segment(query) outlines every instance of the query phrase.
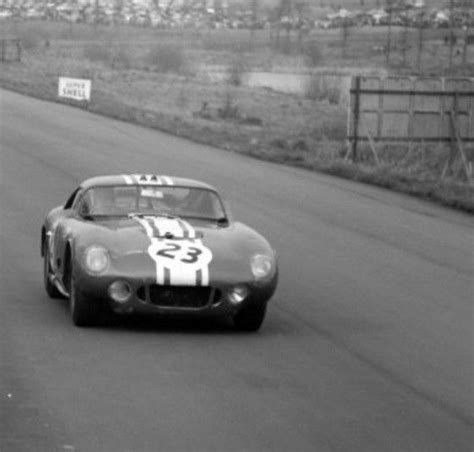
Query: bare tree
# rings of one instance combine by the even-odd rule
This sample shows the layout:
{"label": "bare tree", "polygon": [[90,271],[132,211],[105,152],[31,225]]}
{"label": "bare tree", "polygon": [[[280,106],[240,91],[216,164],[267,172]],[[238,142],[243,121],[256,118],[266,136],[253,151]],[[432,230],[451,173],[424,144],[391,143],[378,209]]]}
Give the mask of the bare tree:
{"label": "bare tree", "polygon": [[306,1],[302,1],[300,0],[295,3],[295,9],[297,13],[298,21],[298,44],[301,50],[302,46],[303,35],[305,31],[305,27],[304,14],[307,5]]}
{"label": "bare tree", "polygon": [[276,9],[276,34],[275,41],[276,47],[279,47],[280,42],[280,38],[281,24],[283,13],[283,6],[281,1]]}
{"label": "bare tree", "polygon": [[387,40],[385,52],[386,58],[386,64],[390,63],[391,46],[392,36],[392,14],[393,10],[392,5],[392,0],[386,0],[386,10],[388,13],[388,25]]}
{"label": "bare tree", "polygon": [[464,66],[467,62],[467,56],[468,44],[470,28],[471,19],[470,15],[470,11],[467,1],[465,4],[465,14],[464,35],[464,40],[463,47],[462,62]]}
{"label": "bare tree", "polygon": [[94,28],[96,32],[97,30],[97,29],[99,18],[99,0],[95,0],[94,13]]}
{"label": "bare tree", "polygon": [[449,24],[450,28],[449,39],[449,69],[451,69],[452,68],[454,47],[456,40],[454,34],[454,0],[450,0],[449,11],[450,11]]}
{"label": "bare tree", "polygon": [[418,16],[418,42],[417,63],[417,69],[420,74],[421,72],[421,65],[423,48],[424,32],[424,18],[425,14],[424,10],[421,10]]}
{"label": "bare tree", "polygon": [[252,0],[252,10],[251,8],[252,14],[250,30],[250,37],[249,48],[252,49],[255,36],[255,31],[257,20],[257,6],[258,8],[257,0]]}
{"label": "bare tree", "polygon": [[409,22],[407,17],[405,17],[403,28],[401,43],[402,53],[402,63],[404,67],[406,66],[407,62],[407,51],[409,47],[408,42],[408,30],[409,30],[408,26]]}
{"label": "bare tree", "polygon": [[349,22],[346,17],[343,17],[342,22],[342,26],[341,30],[342,34],[342,58],[346,59],[347,53],[347,45],[349,34]]}
{"label": "bare tree", "polygon": [[114,13],[113,22],[115,26],[116,22],[117,24],[118,18],[120,22],[121,20],[124,7],[124,0],[116,0]]}
{"label": "bare tree", "polygon": [[292,6],[292,0],[282,0],[283,10],[286,18],[285,22],[286,36],[286,49],[289,53],[290,49],[291,35],[291,22]]}

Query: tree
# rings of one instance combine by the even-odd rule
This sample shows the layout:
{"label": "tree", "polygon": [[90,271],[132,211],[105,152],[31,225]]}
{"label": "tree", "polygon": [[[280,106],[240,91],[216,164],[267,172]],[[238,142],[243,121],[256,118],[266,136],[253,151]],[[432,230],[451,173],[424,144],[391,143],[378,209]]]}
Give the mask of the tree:
{"label": "tree", "polygon": [[94,13],[94,27],[97,32],[97,27],[99,19],[99,0],[95,0]]}
{"label": "tree", "polygon": [[467,58],[468,42],[471,22],[470,9],[467,2],[466,1],[465,8],[465,14],[464,35],[464,42],[463,47],[462,62],[464,66],[467,62]]}
{"label": "tree", "polygon": [[113,18],[114,24],[116,24],[118,20],[120,22],[122,19],[122,14],[124,7],[124,0],[116,0],[114,14],[114,20]]}
{"label": "tree", "polygon": [[420,74],[421,72],[421,64],[423,48],[424,32],[423,34],[424,25],[425,11],[421,10],[418,16],[418,42],[417,63],[417,69]]}
{"label": "tree", "polygon": [[303,35],[305,31],[305,26],[304,15],[307,5],[306,1],[302,1],[300,0],[295,3],[295,9],[297,13],[298,21],[298,44],[301,50],[302,46]]}
{"label": "tree", "polygon": [[386,60],[387,64],[390,63],[391,46],[392,34],[392,22],[393,4],[393,0],[386,0],[386,10],[388,13],[388,25],[387,42],[385,52],[386,50]]}
{"label": "tree", "polygon": [[407,51],[409,47],[408,42],[408,35],[409,27],[408,29],[409,22],[407,17],[404,18],[402,37],[401,41],[402,55],[402,63],[404,67],[406,66],[407,62]]}
{"label": "tree", "polygon": [[342,58],[346,58],[347,54],[347,43],[349,35],[349,22],[347,18],[343,16],[342,22],[342,26],[341,30],[342,34]]}
{"label": "tree", "polygon": [[282,10],[283,16],[285,19],[286,39],[286,46],[288,53],[290,49],[290,43],[291,39],[290,35],[291,31],[291,22],[290,20],[292,12],[292,0],[281,0]]}
{"label": "tree", "polygon": [[450,14],[449,19],[449,25],[450,29],[449,38],[449,69],[452,69],[453,59],[454,46],[456,42],[456,39],[454,35],[454,0],[450,0],[449,10]]}
{"label": "tree", "polygon": [[249,47],[252,48],[254,40],[256,24],[257,24],[257,9],[258,5],[257,4],[257,0],[252,0],[252,16],[250,30],[250,38]]}

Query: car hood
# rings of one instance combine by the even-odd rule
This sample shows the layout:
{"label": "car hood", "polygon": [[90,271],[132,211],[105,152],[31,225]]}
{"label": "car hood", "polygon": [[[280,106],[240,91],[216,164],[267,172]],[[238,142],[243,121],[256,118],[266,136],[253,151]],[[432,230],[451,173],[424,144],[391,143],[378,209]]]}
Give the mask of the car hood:
{"label": "car hood", "polygon": [[140,217],[81,222],[81,234],[78,234],[78,248],[83,251],[87,246],[96,245],[104,247],[109,251],[114,268],[121,273],[144,277],[151,274],[163,279],[157,283],[163,283],[167,268],[174,283],[185,284],[193,284],[196,280],[196,274],[202,273],[203,283],[238,282],[253,279],[250,267],[250,259],[257,254],[264,254],[274,259],[274,252],[267,241],[253,229],[239,222],[234,222],[229,225],[221,226],[214,221],[174,219],[148,216]]}

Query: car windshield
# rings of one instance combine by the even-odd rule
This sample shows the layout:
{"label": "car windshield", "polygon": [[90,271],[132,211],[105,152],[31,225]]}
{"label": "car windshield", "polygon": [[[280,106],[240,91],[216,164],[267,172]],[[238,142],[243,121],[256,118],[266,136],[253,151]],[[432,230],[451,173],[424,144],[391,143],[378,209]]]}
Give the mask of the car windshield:
{"label": "car windshield", "polygon": [[175,186],[137,185],[128,185],[124,186],[107,186],[90,188],[84,194],[82,203],[79,209],[82,216],[126,216],[131,214],[142,215],[165,215],[218,220],[226,217],[223,205],[217,193],[208,189]]}

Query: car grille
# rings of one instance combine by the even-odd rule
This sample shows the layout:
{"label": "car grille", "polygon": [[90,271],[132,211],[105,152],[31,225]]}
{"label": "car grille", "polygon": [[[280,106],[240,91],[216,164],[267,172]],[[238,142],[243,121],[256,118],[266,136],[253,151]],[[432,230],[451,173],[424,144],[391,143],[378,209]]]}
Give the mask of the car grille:
{"label": "car grille", "polygon": [[202,308],[210,304],[214,304],[218,303],[221,297],[221,292],[211,287],[191,286],[165,286],[154,284],[147,287],[141,287],[137,292],[138,297],[144,301],[147,301],[154,305],[163,307],[186,308]]}

